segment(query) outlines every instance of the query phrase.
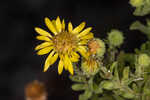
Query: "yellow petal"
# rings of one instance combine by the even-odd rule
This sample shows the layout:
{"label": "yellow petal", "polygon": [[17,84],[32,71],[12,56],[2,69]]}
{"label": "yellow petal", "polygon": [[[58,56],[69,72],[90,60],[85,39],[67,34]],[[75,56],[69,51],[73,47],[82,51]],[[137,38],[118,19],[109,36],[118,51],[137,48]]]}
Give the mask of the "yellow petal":
{"label": "yellow petal", "polygon": [[53,25],[56,29],[56,20],[53,19],[52,22]]}
{"label": "yellow petal", "polygon": [[65,66],[67,66],[67,70],[73,75],[73,66],[71,61],[68,56],[69,55],[65,55],[65,60],[64,58],[65,62]]}
{"label": "yellow petal", "polygon": [[74,74],[73,67],[71,60],[69,58],[68,65],[68,69],[71,75],[73,75]]}
{"label": "yellow petal", "polygon": [[46,17],[45,19],[45,23],[51,32],[53,32],[56,36],[57,33],[56,29],[52,22],[51,22],[49,18]]}
{"label": "yellow petal", "polygon": [[68,24],[68,31],[71,32],[72,32],[73,28],[72,23],[70,21]]}
{"label": "yellow petal", "polygon": [[51,34],[46,31],[40,28],[36,27],[35,26],[35,31],[39,34],[43,36],[47,36],[51,38],[53,36],[49,35]]}
{"label": "yellow petal", "polygon": [[55,28],[56,26],[56,21],[54,20],[52,20],[52,24],[53,24]]}
{"label": "yellow petal", "polygon": [[65,30],[65,22],[63,18],[62,25],[62,30]]}
{"label": "yellow petal", "polygon": [[88,40],[93,38],[94,36],[92,32],[90,32],[90,33],[84,36],[80,37],[80,39],[87,39]]}
{"label": "yellow petal", "polygon": [[88,42],[88,40],[81,40],[79,43],[79,45],[86,45]]}
{"label": "yellow petal", "polygon": [[62,57],[64,60],[64,67],[66,71],[68,68],[68,60],[67,62],[68,58],[67,60],[68,56],[69,55],[66,55]]}
{"label": "yellow petal", "polygon": [[53,48],[53,46],[49,46],[51,47],[47,47],[42,49],[37,52],[38,55],[43,55],[49,53]]}
{"label": "yellow petal", "polygon": [[61,74],[63,70],[63,65],[64,67],[63,62],[60,58],[60,60],[58,66],[58,74],[60,75]]}
{"label": "yellow petal", "polygon": [[67,66],[68,65],[64,64],[64,69],[67,70]]}
{"label": "yellow petal", "polygon": [[79,60],[79,58],[72,56],[71,55],[70,60],[73,62],[78,62]]}
{"label": "yellow petal", "polygon": [[45,36],[37,36],[36,39],[41,40],[47,41],[51,41],[50,38],[49,38]]}
{"label": "yellow petal", "polygon": [[77,52],[72,51],[70,57],[69,57],[72,62],[78,62],[80,57],[79,54],[75,53]]}
{"label": "yellow petal", "polygon": [[55,53],[55,55],[51,57],[50,62],[51,65],[55,63],[58,57],[58,53]]}
{"label": "yellow petal", "polygon": [[71,53],[73,57],[74,56],[77,58],[81,57],[78,55],[80,54],[75,53],[77,52],[73,52]]}
{"label": "yellow petal", "polygon": [[52,51],[46,59],[44,67],[44,72],[46,72],[47,71],[51,64],[51,60],[53,55],[54,55],[55,51]]}
{"label": "yellow petal", "polygon": [[79,46],[77,49],[77,50],[83,57],[87,59],[88,58],[87,53],[86,47],[84,46]]}
{"label": "yellow petal", "polygon": [[59,33],[62,31],[62,26],[59,16],[58,16],[56,20],[56,27]]}
{"label": "yellow petal", "polygon": [[35,50],[38,50],[49,46],[53,44],[52,42],[45,42],[35,47]]}
{"label": "yellow petal", "polygon": [[74,29],[73,29],[72,33],[78,33],[84,29],[82,28],[84,28],[86,23],[84,22],[81,23],[81,24]]}
{"label": "yellow petal", "polygon": [[87,28],[84,30],[78,35],[76,36],[79,37],[83,36],[89,33],[92,29],[92,27],[88,27],[90,28]]}

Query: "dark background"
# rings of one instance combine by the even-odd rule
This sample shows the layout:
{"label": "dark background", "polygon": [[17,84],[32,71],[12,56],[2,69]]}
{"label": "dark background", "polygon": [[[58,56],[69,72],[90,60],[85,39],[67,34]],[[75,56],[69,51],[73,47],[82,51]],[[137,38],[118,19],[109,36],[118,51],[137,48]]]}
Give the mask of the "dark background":
{"label": "dark background", "polygon": [[36,79],[41,81],[45,83],[47,87],[48,93],[49,95],[48,100],[78,100],[78,93],[71,90],[70,86],[71,86],[72,82],[68,78],[68,72],[64,72],[61,76],[58,75],[57,70],[57,63],[55,64],[45,73],[42,72],[42,68],[45,61],[45,56],[37,56],[33,48],[40,42],[35,39],[36,33],[33,27],[38,26],[46,29],[44,22],[44,18],[47,16],[52,19],[60,16],[61,20],[64,17],[66,22],[71,21],[75,27],[83,21],[87,21],[87,26],[92,26],[96,37],[100,37],[102,39],[106,37],[108,32],[113,28],[116,28],[124,32],[125,39],[125,43],[121,48],[128,52],[133,52],[133,48],[139,47],[142,42],[146,41],[146,37],[138,31],[129,31],[129,26],[132,22],[136,20],[140,20],[144,21],[144,17],[136,17],[132,15],[134,9],[128,4],[128,0],[89,0],[91,1],[85,0],[7,0],[3,1],[1,0],[0,3],[0,91],[2,91],[0,100],[24,100],[24,87],[27,83],[32,81]]}

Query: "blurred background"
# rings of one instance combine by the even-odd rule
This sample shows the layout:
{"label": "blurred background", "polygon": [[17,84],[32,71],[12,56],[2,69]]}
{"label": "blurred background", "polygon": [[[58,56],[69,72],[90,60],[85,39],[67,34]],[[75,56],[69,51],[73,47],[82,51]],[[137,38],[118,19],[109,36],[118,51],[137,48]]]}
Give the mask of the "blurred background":
{"label": "blurred background", "polygon": [[1,96],[1,100],[24,100],[24,88],[26,84],[34,80],[38,80],[44,83],[47,89],[48,95],[48,100],[78,100],[78,92],[72,91],[70,87],[72,83],[68,77],[68,72],[64,72],[61,76],[58,75],[57,70],[57,63],[54,64],[47,72],[43,73],[43,65],[45,61],[46,56],[37,56],[35,50],[34,52],[34,47],[40,42],[35,39],[35,36],[38,34],[34,31],[34,27],[37,26],[42,28],[46,28],[44,22],[44,18],[48,17],[51,19],[55,18],[59,15],[61,19],[64,18],[66,22],[72,21],[74,27],[78,25],[83,21],[86,21],[87,26],[92,26],[96,37],[103,39],[107,37],[107,33],[112,29],[116,28],[120,30],[124,33],[125,38],[125,42],[120,49],[125,49],[126,52],[133,52],[133,48],[139,47],[142,42],[146,41],[146,37],[138,31],[129,31],[129,26],[133,21],[138,20],[144,21],[144,18],[138,17],[133,16],[132,13],[134,9],[128,4],[128,0],[67,0],[7,0],[3,1],[1,0],[0,3],[0,48],[0,89],[2,92]]}

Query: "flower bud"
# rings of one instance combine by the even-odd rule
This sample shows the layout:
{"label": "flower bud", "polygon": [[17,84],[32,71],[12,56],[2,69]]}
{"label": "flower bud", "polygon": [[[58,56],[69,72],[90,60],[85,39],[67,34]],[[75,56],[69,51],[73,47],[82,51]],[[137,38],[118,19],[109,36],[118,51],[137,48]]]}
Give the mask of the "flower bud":
{"label": "flower bud", "polygon": [[89,52],[91,55],[94,54],[98,56],[98,57],[102,57],[104,55],[105,51],[105,43],[101,40],[97,38],[94,39],[90,41],[89,42],[88,44]]}
{"label": "flower bud", "polygon": [[150,65],[150,57],[146,54],[140,54],[138,58],[138,64],[142,66],[146,67]]}
{"label": "flower bud", "polygon": [[119,46],[123,43],[124,37],[123,38],[123,33],[118,30],[112,30],[108,35],[108,40],[110,44],[110,45],[115,46]]}

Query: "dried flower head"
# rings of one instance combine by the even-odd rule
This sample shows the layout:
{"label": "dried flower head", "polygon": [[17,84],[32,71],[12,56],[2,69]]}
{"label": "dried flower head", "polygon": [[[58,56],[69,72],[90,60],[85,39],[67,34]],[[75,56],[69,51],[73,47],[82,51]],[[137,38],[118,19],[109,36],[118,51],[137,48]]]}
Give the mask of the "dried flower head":
{"label": "dried flower head", "polygon": [[105,43],[101,40],[97,38],[93,39],[92,40],[88,42],[88,46],[90,55],[94,55],[92,54],[99,56],[97,57],[102,57],[104,55],[105,51]]}
{"label": "dried flower head", "polygon": [[47,94],[46,90],[43,83],[40,83],[40,82],[36,80],[30,83],[25,86],[25,92],[26,100],[46,100]]}
{"label": "dried flower head", "polygon": [[56,20],[49,21],[51,20],[46,17],[45,19],[45,23],[48,28],[53,34],[53,35],[44,30],[40,28],[36,27],[35,30],[41,36],[37,36],[37,39],[40,40],[44,40],[44,43],[41,44],[36,47],[35,50],[40,50],[36,53],[39,55],[43,55],[49,53],[50,53],[45,62],[44,68],[44,72],[53,64],[55,63],[59,56],[60,60],[58,66],[58,73],[61,74],[63,70],[63,67],[66,71],[67,69],[73,76],[74,70],[73,72],[73,67],[72,63],[78,61],[80,56],[79,56],[78,52],[79,53],[85,58],[87,58],[87,46],[86,46],[89,40],[93,38],[93,33],[89,32],[93,29],[90,27],[84,29],[85,25],[85,22],[82,22],[80,25],[73,29],[71,22],[69,22],[68,26],[68,30],[65,29],[65,23],[63,19],[62,23],[60,19],[58,16]]}

